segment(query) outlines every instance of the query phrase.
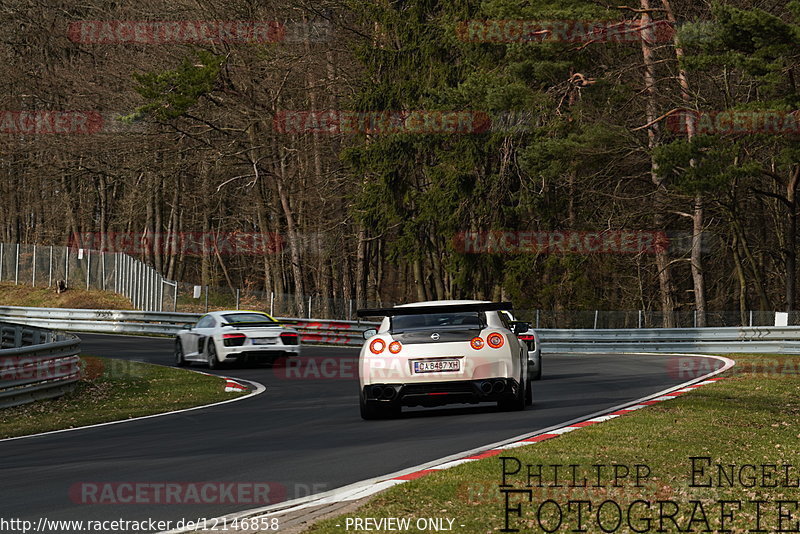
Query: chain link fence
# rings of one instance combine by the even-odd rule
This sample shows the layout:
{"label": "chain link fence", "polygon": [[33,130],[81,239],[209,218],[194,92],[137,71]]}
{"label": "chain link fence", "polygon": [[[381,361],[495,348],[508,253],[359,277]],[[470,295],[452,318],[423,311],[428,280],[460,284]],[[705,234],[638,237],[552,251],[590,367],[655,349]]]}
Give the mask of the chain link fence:
{"label": "chain link fence", "polygon": [[5,282],[57,289],[78,288],[82,289],[110,291],[127,296],[132,302],[134,308],[146,311],[162,311],[174,309],[177,284],[163,278],[156,270],[128,255],[122,253],[104,252],[71,247],[0,243],[0,282]]}
{"label": "chain link fence", "polygon": [[[637,328],[661,328],[670,323],[665,321],[665,316],[663,312],[648,310],[635,310],[607,311],[599,310],[569,311],[535,310],[514,310],[517,319],[529,322],[534,328],[551,329],[614,329]],[[776,311],[754,311],[713,311],[705,313],[705,327],[780,326]],[[676,328],[694,328],[702,325],[701,316],[693,310],[671,312],[671,325]],[[800,311],[791,311],[785,316],[786,326],[800,325]]]}
{"label": "chain link fence", "polygon": [[[210,310],[231,309],[245,309],[265,311],[274,316],[287,317],[350,320],[356,320],[357,302],[352,299],[335,299],[304,295],[299,299],[293,294],[254,290],[246,290],[178,283],[176,287],[177,297],[175,311],[197,313],[203,313]],[[391,306],[395,303],[377,302],[369,302],[360,307],[370,307]]]}

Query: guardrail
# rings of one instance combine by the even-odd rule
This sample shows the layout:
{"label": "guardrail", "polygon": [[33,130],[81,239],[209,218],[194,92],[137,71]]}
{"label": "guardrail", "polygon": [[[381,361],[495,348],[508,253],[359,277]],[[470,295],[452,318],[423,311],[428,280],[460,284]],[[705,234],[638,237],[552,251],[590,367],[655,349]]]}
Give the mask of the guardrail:
{"label": "guardrail", "polygon": [[81,375],[79,352],[80,339],[73,335],[25,325],[0,322],[0,408],[18,405],[41,399],[54,397],[62,395],[74,387]]}
{"label": "guardrail", "polygon": [[[19,323],[35,326],[80,332],[113,333],[119,334],[174,335],[188,324],[196,322],[203,314],[168,312],[151,312],[124,310],[95,310],[73,309],[35,308],[9,306],[0,307],[0,317]],[[363,341],[362,334],[363,330],[378,324],[364,322],[290,318],[276,317],[284,324],[293,326],[300,332],[302,342],[309,343],[360,346]]]}
{"label": "guardrail", "polygon": [[[728,353],[743,352],[800,354],[800,327],[745,327],[614,329],[537,329],[543,353],[581,352],[586,353],[619,352],[683,352]],[[202,314],[116,310],[100,310],[0,307],[0,317],[29,325],[82,332],[162,335],[173,335],[187,324],[196,322]],[[299,329],[303,342],[338,345],[360,346],[363,342],[362,333],[366,328],[374,327],[379,323],[277,317],[280,321]]]}
{"label": "guardrail", "polygon": [[542,351],[548,353],[580,352],[584,353],[621,352],[688,352],[711,353],[735,353],[739,352],[800,354],[800,327],[718,327],[714,328],[593,329],[548,329],[538,330]]}

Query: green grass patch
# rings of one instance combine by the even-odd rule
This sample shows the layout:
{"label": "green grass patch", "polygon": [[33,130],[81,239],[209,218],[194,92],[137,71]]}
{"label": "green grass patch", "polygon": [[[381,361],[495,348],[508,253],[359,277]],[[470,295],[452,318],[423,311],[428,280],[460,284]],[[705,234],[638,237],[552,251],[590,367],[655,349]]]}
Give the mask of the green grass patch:
{"label": "green grass patch", "polygon": [[[706,531],[761,532],[798,531],[800,490],[797,486],[800,470],[800,357],[761,355],[733,355],[739,366],[726,374],[730,378],[700,388],[683,396],[536,444],[504,451],[508,471],[513,471],[518,461],[522,468],[506,480],[513,490],[530,490],[530,502],[527,493],[509,493],[509,507],[521,506],[521,513],[509,512],[509,527],[524,532],[701,532]],[[383,492],[353,512],[319,522],[308,531],[315,534],[365,531],[352,522],[356,518],[411,518],[411,532],[419,532],[416,521],[421,518],[453,519],[453,532],[492,533],[505,528],[507,495],[501,492],[503,460],[493,457],[431,474]],[[528,488],[527,465],[535,476],[542,465],[542,488],[536,475]],[[586,476],[588,487],[571,487],[572,469],[574,464],[578,486]],[[734,473],[732,485],[720,479],[718,463],[726,474]],[[695,460],[694,468],[704,470],[692,476],[692,457],[710,457],[710,467],[705,460]],[[558,482],[562,487],[555,487],[553,465],[561,465]],[[642,475],[637,486],[634,476],[637,464]],[[582,524],[577,521],[577,506],[582,506]],[[697,487],[711,477],[713,487]],[[726,500],[741,502],[740,510],[735,504],[721,505]],[[733,516],[722,521],[722,508]],[[615,487],[614,465],[620,476]],[[391,532],[380,527],[369,532]],[[630,476],[620,477],[626,469]]]}
{"label": "green grass patch", "polygon": [[84,367],[84,376],[73,391],[57,399],[44,400],[21,406],[0,409],[0,438],[12,437],[64,429],[161,413],[213,403],[244,395],[238,392],[225,392],[225,379],[180,369],[138,362],[87,356],[82,356]]}
{"label": "green grass patch", "polygon": [[54,288],[34,287],[22,284],[17,285],[3,281],[0,285],[0,306],[48,307],[54,308],[95,309],[108,309],[121,310],[133,308],[131,301],[122,295],[106,291],[71,288],[62,293],[57,294]]}

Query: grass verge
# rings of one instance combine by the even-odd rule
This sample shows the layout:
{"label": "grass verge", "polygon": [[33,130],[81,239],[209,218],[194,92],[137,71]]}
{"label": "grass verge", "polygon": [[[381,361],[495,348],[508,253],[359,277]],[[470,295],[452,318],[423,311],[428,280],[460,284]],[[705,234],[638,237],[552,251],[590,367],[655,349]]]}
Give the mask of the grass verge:
{"label": "grass verge", "polygon": [[58,295],[53,288],[35,287],[4,282],[0,284],[0,305],[7,306],[41,307],[58,308],[93,309],[132,309],[132,302],[125,297],[111,292],[96,290],[70,289]]}
{"label": "grass verge", "polygon": [[244,395],[237,392],[225,392],[225,380],[220,378],[179,369],[145,363],[88,356],[81,356],[85,366],[84,376],[74,391],[56,399],[38,401],[30,404],[15,407],[0,409],[0,438],[6,438],[64,429],[161,413],[213,403]]}
{"label": "grass verge", "polygon": [[[356,523],[356,519],[409,518],[409,532],[431,530],[426,518],[439,518],[456,533],[492,533],[507,527],[522,532],[756,532],[800,531],[800,490],[797,486],[800,473],[800,359],[791,356],[733,355],[738,365],[724,375],[729,378],[701,388],[677,398],[534,445],[507,450],[499,456],[468,463],[393,487],[351,513],[324,520],[309,528],[313,534],[396,531],[396,523],[375,527],[375,523]],[[501,493],[504,461],[509,473],[521,465],[519,473],[507,476],[508,489],[522,493]],[[587,477],[587,487],[569,487],[575,470],[577,486]],[[531,466],[531,487],[527,487],[527,464]],[[554,465],[560,465],[558,482],[554,482]],[[699,486],[710,481],[711,487]]]}

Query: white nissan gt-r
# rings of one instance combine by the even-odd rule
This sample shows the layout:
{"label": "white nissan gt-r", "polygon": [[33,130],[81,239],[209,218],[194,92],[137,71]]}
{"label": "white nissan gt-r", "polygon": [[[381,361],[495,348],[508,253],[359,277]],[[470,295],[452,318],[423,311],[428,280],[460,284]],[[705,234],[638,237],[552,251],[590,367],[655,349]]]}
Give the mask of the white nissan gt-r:
{"label": "white nissan gt-r", "polygon": [[384,317],[379,327],[365,332],[359,360],[361,416],[365,419],[374,419],[399,414],[402,406],[438,406],[455,403],[496,402],[502,410],[522,410],[532,402],[531,378],[529,374],[527,345],[516,337],[528,329],[527,323],[511,323],[501,310],[511,310],[511,304],[482,301],[431,301],[403,305],[392,308],[358,310],[358,317]]}
{"label": "white nissan gt-r", "polygon": [[296,330],[286,327],[265,312],[230,310],[211,312],[201,317],[197,323],[178,332],[175,342],[175,362],[179,367],[192,362],[205,362],[211,370],[229,362],[273,362],[281,356],[296,356],[300,354],[300,337]]}

